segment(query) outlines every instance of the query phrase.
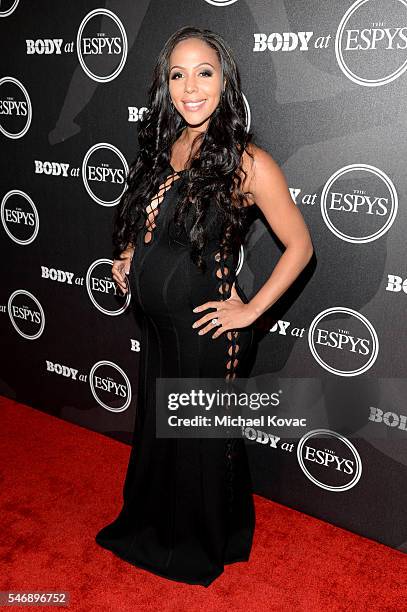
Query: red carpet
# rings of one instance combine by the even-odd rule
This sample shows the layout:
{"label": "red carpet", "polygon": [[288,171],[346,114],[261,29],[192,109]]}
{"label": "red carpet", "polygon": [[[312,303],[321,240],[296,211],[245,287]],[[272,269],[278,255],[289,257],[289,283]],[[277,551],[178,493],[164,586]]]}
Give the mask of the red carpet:
{"label": "red carpet", "polygon": [[[305,611],[405,611],[407,607],[407,555],[257,496],[255,498],[257,522],[252,554],[249,562],[226,566],[224,574],[208,588],[181,584],[161,578],[130,565],[98,546],[94,541],[94,534],[120,511],[123,480],[130,450],[128,446],[0,396],[2,469],[1,496],[1,591],[60,590],[70,592],[70,610],[97,611],[200,611]],[[9,609],[24,610],[33,608],[20,606]]]}

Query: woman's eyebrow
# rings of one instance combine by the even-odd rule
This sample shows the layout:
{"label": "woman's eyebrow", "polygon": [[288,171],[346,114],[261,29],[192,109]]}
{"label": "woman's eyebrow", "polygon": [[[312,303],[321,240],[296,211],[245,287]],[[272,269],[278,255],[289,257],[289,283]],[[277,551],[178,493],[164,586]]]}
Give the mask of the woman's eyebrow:
{"label": "woman's eyebrow", "polygon": [[[198,64],[192,68],[196,68],[202,65],[209,65],[213,68],[216,68],[209,62],[203,62],[199,64]],[[175,65],[170,68],[171,71],[174,68],[179,68],[184,69],[184,67],[179,65]]]}

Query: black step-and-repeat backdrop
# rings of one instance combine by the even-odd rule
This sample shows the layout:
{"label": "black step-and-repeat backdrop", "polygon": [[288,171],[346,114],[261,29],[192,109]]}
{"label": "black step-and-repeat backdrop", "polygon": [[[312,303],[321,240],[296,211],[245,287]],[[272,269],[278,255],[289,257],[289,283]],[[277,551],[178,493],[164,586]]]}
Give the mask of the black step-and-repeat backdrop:
{"label": "black step-and-repeat backdrop", "polygon": [[[1,280],[0,286],[1,368],[0,393],[51,414],[129,443],[136,413],[139,356],[143,348],[129,295],[121,298],[111,279],[111,235],[114,210],[125,188],[125,175],[137,151],[137,124],[144,112],[153,66],[164,41],[179,27],[189,24],[216,30],[232,45],[241,73],[248,125],[258,145],[270,152],[286,174],[291,194],[309,226],[316,256],[283,297],[257,322],[258,348],[251,374],[251,392],[275,391],[279,399],[269,422],[244,429],[256,493],[407,552],[407,411],[406,340],[407,269],[406,265],[407,191],[406,165],[407,141],[407,2],[403,0],[175,0],[121,0],[69,2],[5,0],[0,4]],[[250,297],[264,284],[283,250],[256,206],[248,240],[239,261],[239,282]]]}

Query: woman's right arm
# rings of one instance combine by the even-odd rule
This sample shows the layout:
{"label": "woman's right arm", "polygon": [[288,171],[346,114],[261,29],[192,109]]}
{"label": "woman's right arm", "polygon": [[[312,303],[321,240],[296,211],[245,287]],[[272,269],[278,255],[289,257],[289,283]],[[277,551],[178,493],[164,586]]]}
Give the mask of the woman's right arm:
{"label": "woman's right arm", "polygon": [[126,294],[128,290],[126,279],[126,275],[128,275],[130,270],[131,263],[134,253],[134,246],[130,242],[124,251],[120,255],[121,259],[114,259],[112,267],[112,276],[114,280],[123,293]]}

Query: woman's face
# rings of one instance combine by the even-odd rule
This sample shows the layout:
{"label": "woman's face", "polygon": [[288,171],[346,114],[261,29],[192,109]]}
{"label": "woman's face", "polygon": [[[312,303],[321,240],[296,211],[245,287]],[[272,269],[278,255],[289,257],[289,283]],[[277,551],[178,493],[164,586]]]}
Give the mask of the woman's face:
{"label": "woman's face", "polygon": [[169,67],[169,90],[174,106],[190,126],[201,126],[206,129],[211,115],[217,107],[219,103],[222,86],[221,66],[216,51],[201,39],[191,38],[179,42],[174,48],[170,56]]}

